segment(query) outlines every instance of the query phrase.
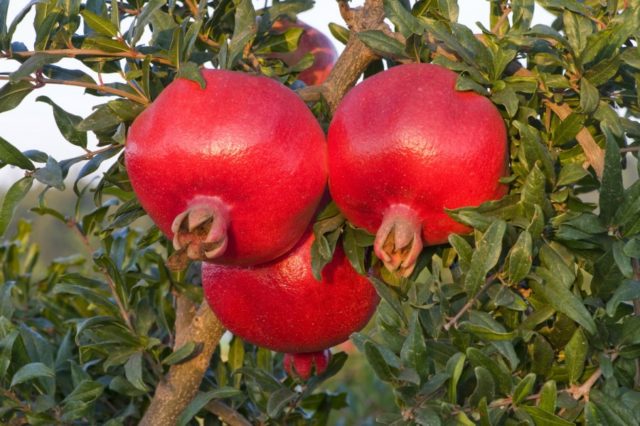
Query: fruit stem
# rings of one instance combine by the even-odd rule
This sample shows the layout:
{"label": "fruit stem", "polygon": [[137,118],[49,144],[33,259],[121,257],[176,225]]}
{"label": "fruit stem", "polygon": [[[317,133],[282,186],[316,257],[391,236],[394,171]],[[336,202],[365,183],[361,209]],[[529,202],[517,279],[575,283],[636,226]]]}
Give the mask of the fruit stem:
{"label": "fruit stem", "polygon": [[229,209],[218,197],[204,196],[198,196],[191,201],[186,210],[176,216],[172,225],[173,239],[173,246],[176,250],[173,256],[173,263],[179,265],[189,260],[211,260],[224,254],[228,243],[227,230],[229,222]]}
{"label": "fruit stem", "polygon": [[377,232],[374,244],[374,252],[383,262],[386,268],[391,272],[395,272],[404,277],[410,276],[414,269],[417,259],[423,248],[422,234],[422,225],[417,213],[411,207],[401,204],[395,204],[390,206],[384,214],[382,223]]}

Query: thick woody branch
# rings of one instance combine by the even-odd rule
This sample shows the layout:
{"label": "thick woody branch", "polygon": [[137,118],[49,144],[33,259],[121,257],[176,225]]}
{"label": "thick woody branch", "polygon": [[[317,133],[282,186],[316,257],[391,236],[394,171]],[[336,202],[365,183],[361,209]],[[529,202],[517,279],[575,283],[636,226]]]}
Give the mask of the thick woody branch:
{"label": "thick woody branch", "polygon": [[209,364],[212,355],[224,331],[223,327],[205,302],[199,308],[185,296],[177,295],[177,301],[175,327],[175,337],[174,350],[191,341],[201,346],[201,352],[193,358],[185,362],[171,366],[168,373],[158,385],[154,396],[139,425],[144,426],[174,425],[183,411],[196,395]]}
{"label": "thick woody branch", "polygon": [[208,403],[205,407],[207,410],[214,414],[223,422],[231,426],[251,426],[251,423],[243,416],[238,412],[232,408],[220,401],[215,400]]}
{"label": "thick woody branch", "polygon": [[339,1],[340,13],[351,31],[350,37],[344,51],[338,59],[327,79],[322,85],[306,87],[298,92],[305,101],[317,101],[321,94],[327,102],[332,112],[334,112],[342,98],[350,88],[354,86],[358,79],[366,69],[369,64],[379,57],[359,39],[357,33],[362,31],[381,29],[387,26],[384,22],[384,8],[382,0],[367,0],[364,6],[357,8],[349,8],[347,1]]}

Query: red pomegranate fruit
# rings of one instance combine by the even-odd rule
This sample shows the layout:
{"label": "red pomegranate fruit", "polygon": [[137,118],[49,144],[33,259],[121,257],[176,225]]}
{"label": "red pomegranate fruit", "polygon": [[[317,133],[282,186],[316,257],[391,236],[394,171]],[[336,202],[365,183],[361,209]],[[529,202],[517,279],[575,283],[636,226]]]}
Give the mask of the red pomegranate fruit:
{"label": "red pomegranate fruit", "polygon": [[226,264],[250,265],[270,261],[291,249],[301,237],[311,220],[326,187],[326,145],[323,131],[313,115],[295,93],[272,79],[223,70],[202,70],[207,87],[203,89],[195,82],[180,78],[168,85],[158,97],[134,122],[129,131],[125,151],[126,167],[134,190],[142,206],[157,225],[173,242],[178,252],[192,259],[208,260]]}
{"label": "red pomegranate fruit", "polygon": [[246,268],[202,263],[202,280],[205,296],[211,308],[226,328],[246,341],[276,351],[287,353],[305,353],[321,351],[349,339],[350,334],[361,329],[371,317],[379,301],[376,291],[368,280],[353,269],[341,248],[337,247],[333,260],[322,271],[322,280],[318,281],[312,276],[310,248],[314,238],[312,233],[308,232],[292,251],[285,256],[270,263]]}
{"label": "red pomegranate fruit", "polygon": [[328,134],[329,186],[333,199],[346,217],[354,224],[376,234],[374,251],[388,269],[405,276],[410,275],[423,246],[444,243],[451,233],[467,232],[468,228],[454,221],[446,214],[445,209],[479,205],[483,202],[501,197],[507,190],[498,180],[507,173],[507,139],[505,126],[498,109],[486,98],[476,93],[455,91],[457,74],[441,66],[430,64],[409,64],[394,67],[365,80],[350,91],[340,103],[331,123]]}
{"label": "red pomegranate fruit", "polygon": [[331,351],[327,349],[323,351],[308,353],[285,354],[283,361],[284,368],[288,375],[295,378],[299,378],[303,380],[307,380],[314,375],[319,375],[325,372],[331,358]]}
{"label": "red pomegranate fruit", "polygon": [[315,58],[313,64],[298,75],[298,79],[309,85],[318,85],[325,81],[329,74],[337,58],[337,52],[331,40],[321,32],[315,28],[310,26],[299,20],[295,22],[285,19],[279,19],[273,23],[273,29],[277,31],[284,31],[292,27],[302,28],[303,32],[298,43],[298,47],[294,52],[278,53],[274,53],[269,56],[283,60],[287,65],[292,66],[299,62],[308,52],[312,53]]}

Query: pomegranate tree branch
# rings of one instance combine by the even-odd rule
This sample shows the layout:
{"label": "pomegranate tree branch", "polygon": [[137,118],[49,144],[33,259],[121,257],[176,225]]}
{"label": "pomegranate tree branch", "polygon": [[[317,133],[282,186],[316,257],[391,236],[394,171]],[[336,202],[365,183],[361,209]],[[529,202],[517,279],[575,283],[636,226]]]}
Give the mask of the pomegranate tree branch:
{"label": "pomegranate tree branch", "polygon": [[387,26],[384,22],[385,13],[382,0],[367,0],[363,7],[349,8],[347,1],[338,1],[341,13],[350,30],[350,37],[343,52],[338,59],[327,79],[322,85],[304,88],[299,91],[300,96],[305,100],[309,101],[318,100],[321,94],[327,102],[332,112],[336,109],[340,101],[350,88],[354,86],[358,79],[370,63],[379,57],[359,39],[358,32],[369,30],[382,30]]}
{"label": "pomegranate tree branch", "polygon": [[[149,99],[131,93],[126,91],[99,84],[91,83],[80,81],[65,80],[30,77],[24,77],[19,80],[33,82],[40,85],[50,84],[63,85],[78,87],[82,87],[88,89],[93,89],[105,93],[111,94],[129,99],[135,102],[145,105],[149,103]],[[10,76],[0,76],[0,80],[10,80]]]}
{"label": "pomegranate tree branch", "polygon": [[443,328],[447,331],[452,327],[457,327],[457,323],[462,316],[470,309],[474,306],[479,297],[483,294],[494,281],[498,274],[493,274],[487,278],[483,286],[479,290],[460,310],[460,311],[445,324],[444,324]]}
{"label": "pomegranate tree branch", "polygon": [[174,425],[183,411],[197,394],[199,387],[210,362],[211,357],[224,331],[223,326],[210,309],[205,301],[198,307],[184,295],[178,294],[176,298],[176,311],[174,351],[190,341],[202,346],[201,351],[194,357],[183,363],[172,365],[166,375],[158,384],[154,396],[139,425],[143,426]]}
{"label": "pomegranate tree branch", "polygon": [[[592,388],[602,375],[602,370],[599,366],[583,384],[579,386],[575,386],[571,387],[568,391],[572,396],[575,400],[579,400],[583,398],[588,401],[590,392]],[[618,353],[613,353],[610,358],[612,363],[618,357]]]}
{"label": "pomegranate tree branch", "polygon": [[251,426],[251,423],[241,414],[237,411],[220,401],[215,400],[208,403],[204,408],[217,416],[223,422],[231,426]]}
{"label": "pomegranate tree branch", "polygon": [[[131,51],[117,52],[109,52],[98,49],[51,49],[44,51],[30,51],[12,52],[10,56],[13,57],[27,58],[37,54],[42,55],[44,54],[58,56],[58,55],[73,58],[80,56],[89,56],[104,57],[123,58],[144,60],[148,55],[132,50]],[[154,62],[166,65],[173,65],[169,59],[151,56],[151,60]]]}

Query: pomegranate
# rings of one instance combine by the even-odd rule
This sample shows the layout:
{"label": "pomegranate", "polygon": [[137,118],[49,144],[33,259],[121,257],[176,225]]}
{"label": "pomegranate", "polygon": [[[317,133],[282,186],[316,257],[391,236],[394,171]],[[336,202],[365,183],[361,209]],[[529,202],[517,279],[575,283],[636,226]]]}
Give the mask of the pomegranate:
{"label": "pomegranate", "polygon": [[353,269],[341,248],[337,247],[333,260],[322,270],[322,281],[317,281],[312,275],[310,250],[314,237],[309,231],[289,254],[270,263],[246,268],[202,263],[202,279],[205,296],[211,308],[226,328],[246,341],[276,351],[288,353],[304,353],[320,351],[347,340],[350,334],[361,329],[373,314],[379,299],[371,283]]}
{"label": "pomegranate", "polygon": [[291,249],[301,237],[311,220],[326,187],[326,145],[323,131],[312,114],[294,92],[272,79],[223,70],[202,70],[207,87],[203,89],[195,82],[180,78],[168,85],[158,97],[134,122],[129,131],[125,152],[126,166],[133,188],[142,206],[157,225],[172,241],[179,254],[194,259],[214,261],[218,263],[248,265],[270,261]]}
{"label": "pomegranate", "polygon": [[305,353],[285,354],[283,361],[284,368],[288,375],[292,377],[298,377],[303,380],[307,380],[313,375],[319,375],[326,371],[329,362],[331,358],[331,352],[327,348],[326,350],[317,352]]}
{"label": "pomegranate", "polygon": [[333,199],[346,217],[354,224],[376,234],[374,251],[388,269],[404,276],[409,276],[424,245],[435,245],[445,242],[451,233],[467,232],[468,228],[454,221],[444,210],[477,205],[505,194],[507,188],[498,182],[507,172],[507,141],[505,125],[497,108],[486,98],[476,93],[455,91],[456,74],[441,66],[430,64],[409,64],[394,67],[365,80],[350,91],[342,101],[333,117],[328,134],[329,186]]}
{"label": "pomegranate", "polygon": [[283,60],[287,65],[292,66],[299,62],[308,52],[312,53],[315,58],[313,64],[298,75],[298,79],[309,85],[317,85],[322,83],[328,76],[337,58],[337,52],[331,40],[321,32],[299,20],[293,22],[285,19],[281,19],[274,22],[273,29],[277,31],[284,31],[292,27],[302,28],[303,32],[299,40],[298,47],[295,51],[283,53],[274,53],[269,56]]}

